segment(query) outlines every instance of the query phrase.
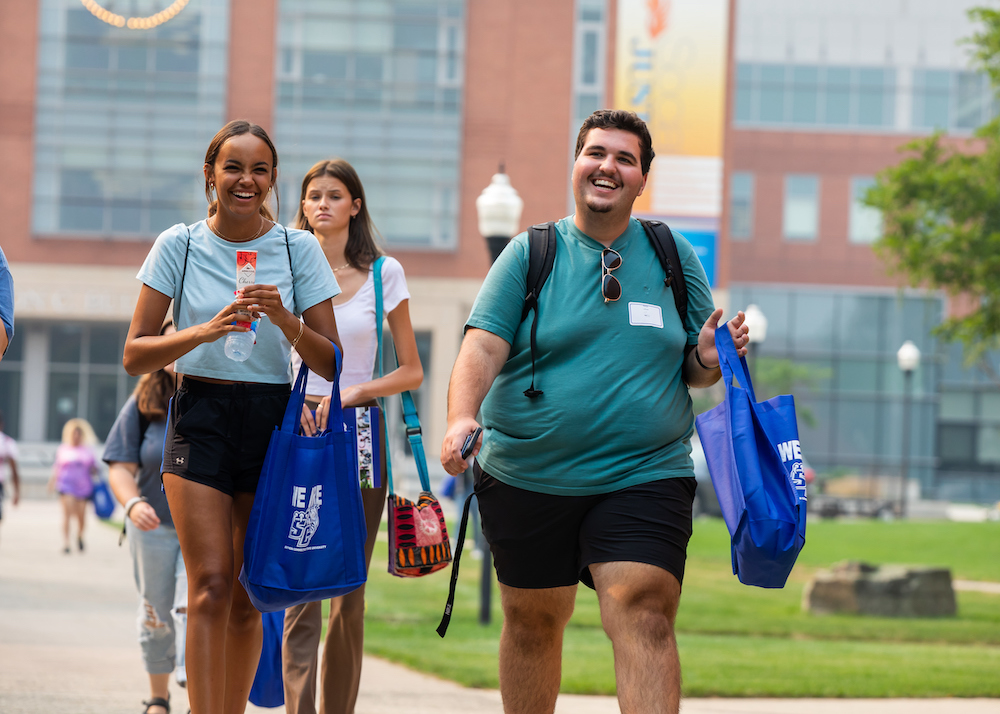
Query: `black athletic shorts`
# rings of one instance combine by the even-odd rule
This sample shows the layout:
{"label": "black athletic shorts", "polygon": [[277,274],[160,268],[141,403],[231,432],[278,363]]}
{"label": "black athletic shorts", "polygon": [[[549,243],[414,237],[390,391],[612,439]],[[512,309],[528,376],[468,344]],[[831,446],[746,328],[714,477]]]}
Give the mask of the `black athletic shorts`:
{"label": "black athletic shorts", "polygon": [[687,545],[692,532],[692,507],[697,481],[692,477],[669,478],[629,487],[609,493],[586,496],[553,495],[523,490],[504,483],[484,472],[475,464],[476,491],[484,534],[492,552],[499,582],[512,587],[534,589],[570,586],[582,582],[589,587],[595,587],[589,568],[591,564],[609,562],[641,562],[664,568],[683,583]]}
{"label": "black athletic shorts", "polygon": [[185,479],[206,485],[232,496],[237,492],[255,492],[271,435],[276,426],[280,426],[290,394],[290,386],[286,384],[218,384],[185,378],[171,400],[163,453],[162,472],[175,474]]}

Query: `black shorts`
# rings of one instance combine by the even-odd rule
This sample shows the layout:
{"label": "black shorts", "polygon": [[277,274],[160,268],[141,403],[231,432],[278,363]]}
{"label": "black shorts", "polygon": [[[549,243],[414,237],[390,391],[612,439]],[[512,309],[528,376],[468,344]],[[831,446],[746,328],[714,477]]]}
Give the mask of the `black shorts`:
{"label": "black shorts", "polygon": [[279,384],[216,384],[185,378],[171,400],[161,468],[164,473],[173,473],[185,479],[206,485],[232,496],[237,492],[255,492],[271,435],[276,426],[280,426],[290,394],[290,386]]}
{"label": "black shorts", "polygon": [[492,552],[499,582],[512,587],[534,589],[570,586],[582,582],[589,587],[595,587],[589,568],[591,564],[609,562],[640,562],[663,568],[683,582],[687,545],[692,532],[692,507],[697,481],[692,477],[670,478],[637,485],[609,493],[586,496],[560,496],[528,491],[508,485],[483,472],[476,463],[474,467],[477,496],[484,534]]}

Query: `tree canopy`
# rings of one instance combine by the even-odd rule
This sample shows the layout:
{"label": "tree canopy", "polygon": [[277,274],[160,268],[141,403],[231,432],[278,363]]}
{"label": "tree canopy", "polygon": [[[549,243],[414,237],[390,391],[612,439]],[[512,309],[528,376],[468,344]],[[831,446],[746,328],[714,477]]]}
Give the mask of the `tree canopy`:
{"label": "tree canopy", "polygon": [[[960,340],[965,346],[967,359],[975,361],[1000,344],[1000,116],[976,130],[974,138],[962,141],[939,133],[906,144],[907,158],[880,173],[865,202],[883,212],[883,235],[874,248],[893,268],[905,274],[910,283],[972,297],[978,308],[969,314],[947,319],[937,331],[946,340]],[[996,93],[1000,86],[1000,10],[977,8],[970,10],[970,17],[979,23],[979,31],[966,41],[972,50],[974,66],[987,74]]]}

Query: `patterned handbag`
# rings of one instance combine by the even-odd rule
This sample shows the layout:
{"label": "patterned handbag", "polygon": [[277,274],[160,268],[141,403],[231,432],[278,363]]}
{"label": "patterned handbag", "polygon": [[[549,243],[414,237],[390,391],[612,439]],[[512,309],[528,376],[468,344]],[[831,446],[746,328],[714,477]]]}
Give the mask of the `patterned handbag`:
{"label": "patterned handbag", "polygon": [[[432,573],[447,566],[452,560],[451,546],[441,506],[431,491],[419,419],[412,396],[408,391],[401,393],[405,428],[417,468],[421,485],[421,492],[416,502],[396,494],[394,490],[388,438],[386,438],[386,471],[388,486],[389,573],[399,577],[418,577]],[[378,258],[373,265],[376,305],[378,375],[382,377],[382,334],[383,312],[381,269],[384,258]]]}

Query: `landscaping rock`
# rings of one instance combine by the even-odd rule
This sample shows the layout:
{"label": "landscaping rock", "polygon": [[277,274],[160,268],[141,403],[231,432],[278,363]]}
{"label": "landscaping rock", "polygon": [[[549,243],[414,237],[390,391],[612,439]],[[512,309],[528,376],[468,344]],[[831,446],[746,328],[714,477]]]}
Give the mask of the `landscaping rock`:
{"label": "landscaping rock", "polygon": [[803,594],[803,609],[816,614],[848,613],[892,617],[936,617],[953,616],[958,612],[949,569],[892,565],[878,566],[856,561],[846,561],[818,573],[807,585]]}

